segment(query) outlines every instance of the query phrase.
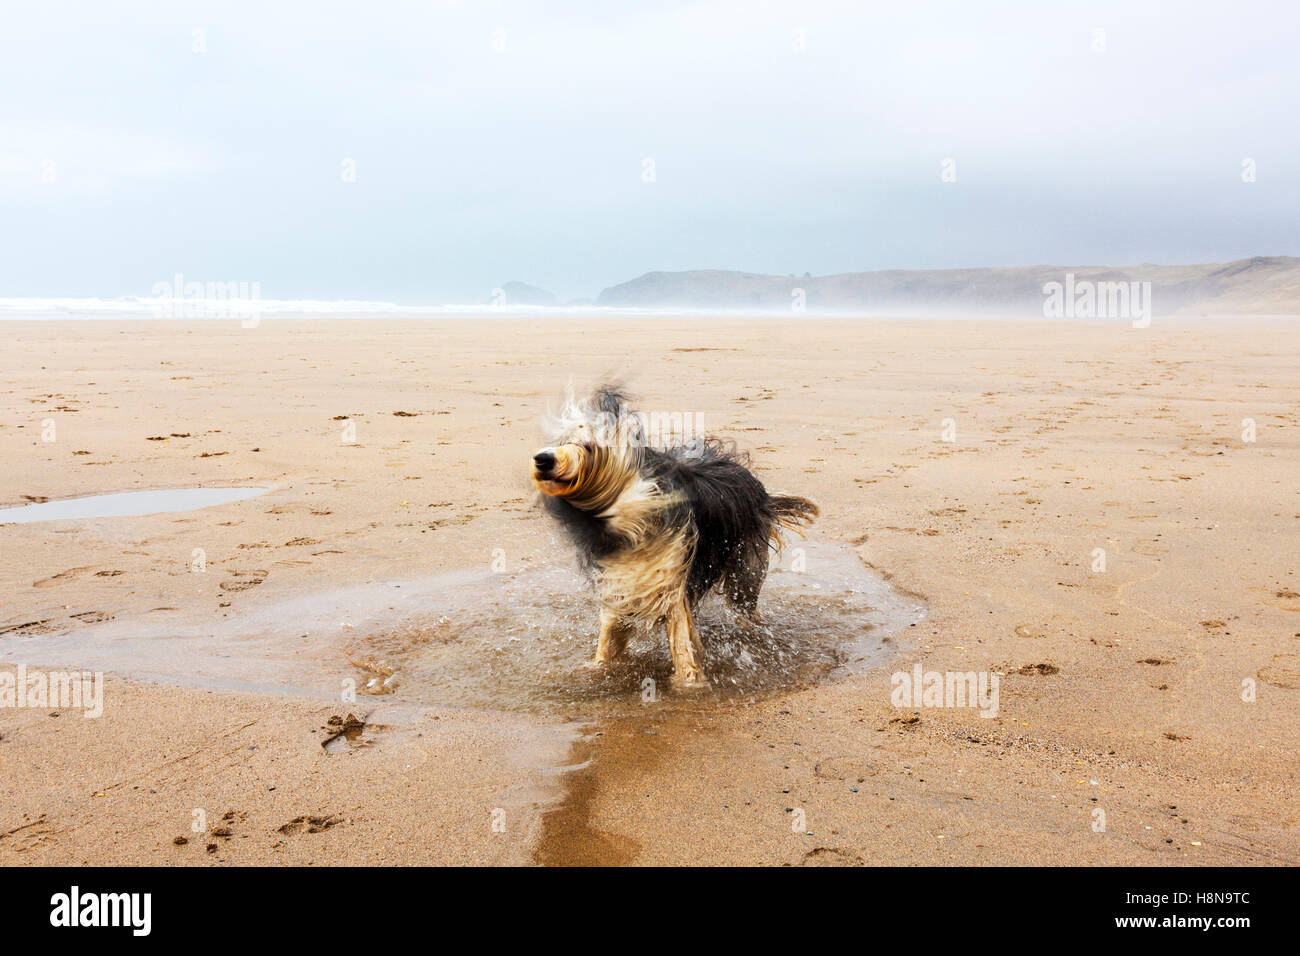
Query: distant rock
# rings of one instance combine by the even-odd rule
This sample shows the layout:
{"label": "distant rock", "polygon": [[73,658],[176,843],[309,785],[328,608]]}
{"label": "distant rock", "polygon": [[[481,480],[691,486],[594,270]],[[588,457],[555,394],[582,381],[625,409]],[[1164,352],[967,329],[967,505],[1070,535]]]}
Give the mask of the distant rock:
{"label": "distant rock", "polygon": [[[554,294],[544,289],[520,281],[510,281],[499,287],[504,300],[503,304],[507,306],[553,306],[557,304],[557,300]],[[497,299],[495,295],[489,304],[496,304]]]}
{"label": "distant rock", "polygon": [[1059,283],[1062,297],[1074,303],[1063,317],[1087,317],[1084,288],[1090,285],[1098,300],[1114,294],[1114,284],[1150,283],[1152,313],[1161,316],[1175,312],[1300,314],[1300,258],[1262,256],[1228,263],[1166,266],[1148,264],[1118,267],[1078,266],[1031,266],[938,270],[896,270],[797,277],[714,270],[679,272],[652,272],[602,291],[596,302],[598,306],[632,308],[728,309],[783,314],[801,305],[809,312],[887,315],[1046,315],[1047,287]]}

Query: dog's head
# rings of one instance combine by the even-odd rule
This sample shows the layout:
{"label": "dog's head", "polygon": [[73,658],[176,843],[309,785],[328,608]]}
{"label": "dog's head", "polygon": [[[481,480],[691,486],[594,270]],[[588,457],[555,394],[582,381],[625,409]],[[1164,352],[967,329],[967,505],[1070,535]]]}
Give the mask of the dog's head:
{"label": "dog's head", "polygon": [[587,398],[577,399],[570,387],[560,413],[548,423],[549,444],[534,454],[532,464],[532,480],[544,494],[564,499],[580,510],[598,512],[608,508],[637,476],[643,457],[643,433],[641,419],[628,407],[624,393],[615,386],[603,386]]}

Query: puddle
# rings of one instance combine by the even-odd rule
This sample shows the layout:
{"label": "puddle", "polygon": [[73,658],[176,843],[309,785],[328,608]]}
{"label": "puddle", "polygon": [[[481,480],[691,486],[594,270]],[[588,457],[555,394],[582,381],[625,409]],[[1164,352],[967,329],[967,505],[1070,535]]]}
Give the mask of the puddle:
{"label": "puddle", "polygon": [[887,662],[895,653],[893,638],[923,617],[926,609],[916,599],[896,592],[846,545],[806,542],[785,552],[782,565],[771,569],[760,600],[761,627],[734,618],[721,600],[710,597],[696,612],[712,689],[679,694],[671,686],[671,663],[663,633],[633,638],[622,659],[598,671],[583,666],[594,653],[599,613],[592,588],[575,569],[557,567],[502,574],[469,570],[409,581],[377,581],[265,603],[226,620],[178,623],[123,616],[75,627],[27,627],[0,635],[0,659],[20,645],[24,658],[196,686],[338,697],[340,686],[356,688],[358,714],[367,709],[365,701],[599,718],[638,711],[648,693],[662,704],[750,698],[833,680]]}
{"label": "puddle", "polygon": [[259,487],[207,488],[188,488],[125,492],[55,500],[15,507],[0,509],[0,524],[150,515],[161,513],[188,511],[242,500],[263,494],[272,489]]}
{"label": "puddle", "polygon": [[[582,666],[594,653],[598,616],[594,593],[577,572],[560,569],[491,576],[482,581],[449,588],[432,602],[433,615],[410,618],[397,625],[354,629],[344,652],[361,673],[356,683],[361,693],[392,694],[404,700],[447,706],[606,716],[640,704],[652,694],[657,701],[746,698],[834,680],[879,664],[892,655],[891,637],[925,616],[922,604],[893,590],[847,547],[809,543],[802,549],[803,572],[774,566],[759,600],[764,623],[756,627],[732,615],[722,600],[711,596],[696,612],[712,689],[674,694],[671,662],[663,632],[633,638],[621,659],[597,671]],[[786,565],[797,552],[793,547],[786,552]]]}
{"label": "puddle", "polygon": [[[138,679],[209,688],[292,694],[345,703],[312,736],[327,760],[372,759],[427,719],[426,706],[488,712],[460,717],[493,728],[487,739],[509,741],[512,772],[499,804],[524,818],[543,807],[533,859],[544,864],[634,862],[642,847],[633,839],[600,831],[593,809],[602,793],[636,785],[670,755],[676,727],[698,737],[712,732],[712,704],[745,702],[829,682],[890,663],[903,648],[902,636],[927,613],[921,601],[895,590],[848,546],[806,540],[785,550],[781,565],[771,568],[759,605],[764,624],[755,627],[733,617],[723,602],[711,597],[696,611],[711,689],[675,694],[663,630],[631,640],[623,659],[599,672],[582,666],[594,654],[599,611],[590,584],[570,566],[527,569],[510,575],[468,570],[411,580],[360,581],[351,586],[260,601],[228,618],[153,619],[141,614],[69,622],[68,613],[31,609],[0,630],[0,660],[40,661],[43,666],[107,671]],[[297,817],[280,830],[313,832],[334,824],[334,818]],[[654,723],[645,721],[647,692],[655,695]],[[210,489],[247,497],[265,489]]]}

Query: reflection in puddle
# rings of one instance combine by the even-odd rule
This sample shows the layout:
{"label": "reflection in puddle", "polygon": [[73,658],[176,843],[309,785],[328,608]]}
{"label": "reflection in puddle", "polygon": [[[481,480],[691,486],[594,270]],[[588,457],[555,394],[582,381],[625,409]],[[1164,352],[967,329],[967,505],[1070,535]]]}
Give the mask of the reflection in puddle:
{"label": "reflection in puddle", "polygon": [[[592,716],[639,705],[644,699],[673,700],[671,661],[662,631],[633,639],[622,659],[597,671],[582,666],[594,653],[597,613],[595,598],[583,578],[571,571],[554,569],[493,576],[477,584],[462,583],[432,598],[430,615],[409,617],[402,623],[368,628],[353,638],[346,649],[349,660],[362,671],[359,690],[444,706],[587,714]],[[689,699],[738,698],[800,687],[866,669],[890,655],[889,637],[923,617],[920,603],[895,592],[847,547],[806,544],[801,562],[805,572],[773,568],[759,604],[764,624],[755,626],[733,616],[722,601],[710,597],[696,612],[712,691],[689,693]]]}
{"label": "reflection in puddle", "polygon": [[266,493],[270,488],[254,487],[165,489],[116,493],[50,501],[10,508],[0,509],[0,524],[146,515],[193,510],[242,500]]}

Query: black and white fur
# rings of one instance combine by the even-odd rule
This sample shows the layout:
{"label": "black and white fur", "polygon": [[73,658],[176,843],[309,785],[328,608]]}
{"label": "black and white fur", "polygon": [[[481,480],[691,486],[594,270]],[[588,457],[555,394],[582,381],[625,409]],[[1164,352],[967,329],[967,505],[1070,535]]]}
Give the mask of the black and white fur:
{"label": "black and white fur", "polygon": [[749,458],[732,444],[715,438],[693,440],[662,449],[646,447],[641,419],[629,409],[622,390],[605,385],[583,400],[569,394],[558,417],[550,424],[550,444],[533,456],[533,480],[543,493],[544,508],[562,524],[576,544],[583,566],[596,584],[601,606],[601,623],[595,665],[617,658],[634,632],[665,625],[677,682],[688,686],[708,684],[692,610],[711,589],[718,588],[733,607],[757,623],[757,600],[766,576],[770,549],[781,547],[781,530],[805,527],[819,511],[814,503],[798,496],[770,495],[749,469]]}

